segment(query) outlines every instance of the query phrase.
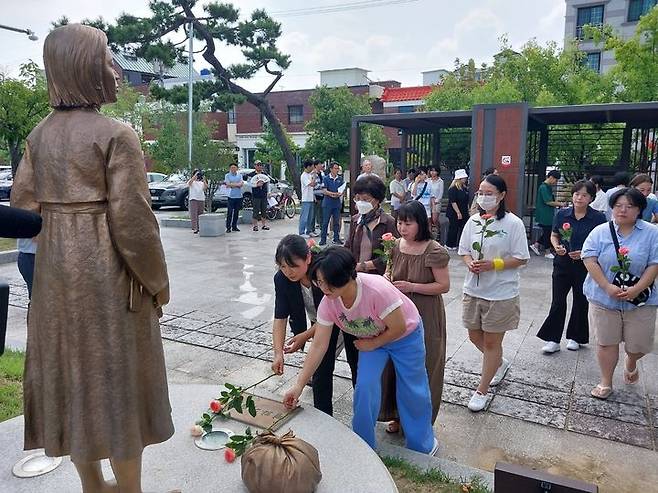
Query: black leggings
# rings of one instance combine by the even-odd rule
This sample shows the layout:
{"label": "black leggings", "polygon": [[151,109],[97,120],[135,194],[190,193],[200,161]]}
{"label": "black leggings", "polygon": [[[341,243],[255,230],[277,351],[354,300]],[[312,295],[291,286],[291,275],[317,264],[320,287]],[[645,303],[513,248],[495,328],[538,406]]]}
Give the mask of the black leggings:
{"label": "black leggings", "polygon": [[446,246],[453,248],[457,246],[459,242],[463,228],[468,220],[469,219],[467,215],[466,216],[462,215],[462,219],[458,219],[456,215],[448,215],[449,225],[447,237]]}

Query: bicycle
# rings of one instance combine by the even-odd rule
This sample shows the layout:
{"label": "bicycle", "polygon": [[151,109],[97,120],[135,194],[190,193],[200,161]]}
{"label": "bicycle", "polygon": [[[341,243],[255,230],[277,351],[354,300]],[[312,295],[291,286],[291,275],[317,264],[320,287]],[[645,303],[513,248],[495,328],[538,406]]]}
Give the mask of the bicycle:
{"label": "bicycle", "polygon": [[281,210],[289,219],[294,218],[297,209],[297,205],[292,195],[292,191],[287,189],[286,189],[281,192],[271,196],[276,199],[276,203],[272,205],[269,205],[266,211],[266,215],[269,220],[275,219]]}

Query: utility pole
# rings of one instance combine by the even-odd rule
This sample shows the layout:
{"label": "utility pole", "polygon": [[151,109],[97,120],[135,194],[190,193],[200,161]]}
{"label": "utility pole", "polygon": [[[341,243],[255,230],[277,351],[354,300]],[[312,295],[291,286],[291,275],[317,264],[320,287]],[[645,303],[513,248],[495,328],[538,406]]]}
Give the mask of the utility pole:
{"label": "utility pole", "polygon": [[188,72],[188,166],[191,172],[192,168],[192,146],[193,140],[192,136],[193,128],[193,24],[192,20],[189,24],[189,33],[188,31],[189,39]]}

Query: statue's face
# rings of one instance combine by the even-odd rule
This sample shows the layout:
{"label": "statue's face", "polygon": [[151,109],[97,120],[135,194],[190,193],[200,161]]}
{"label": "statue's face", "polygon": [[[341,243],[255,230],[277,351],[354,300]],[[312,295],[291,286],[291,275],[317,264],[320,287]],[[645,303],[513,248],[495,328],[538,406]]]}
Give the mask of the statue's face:
{"label": "statue's face", "polygon": [[105,61],[103,75],[103,82],[106,92],[107,103],[113,103],[117,101],[116,97],[119,81],[119,76],[114,69],[113,62],[113,56],[108,46],[106,50]]}

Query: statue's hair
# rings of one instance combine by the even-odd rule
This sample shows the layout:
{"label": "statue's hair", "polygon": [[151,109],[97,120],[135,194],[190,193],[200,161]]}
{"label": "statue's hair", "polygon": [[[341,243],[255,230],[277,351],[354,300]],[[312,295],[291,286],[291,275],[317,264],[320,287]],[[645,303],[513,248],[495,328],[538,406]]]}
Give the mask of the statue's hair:
{"label": "statue's hair", "polygon": [[115,79],[106,67],[108,53],[107,38],[104,32],[95,28],[79,24],[71,24],[53,30],[45,39],[43,56],[48,88],[50,104],[53,108],[63,109],[81,107],[92,107],[97,108],[106,103],[115,101]]}

